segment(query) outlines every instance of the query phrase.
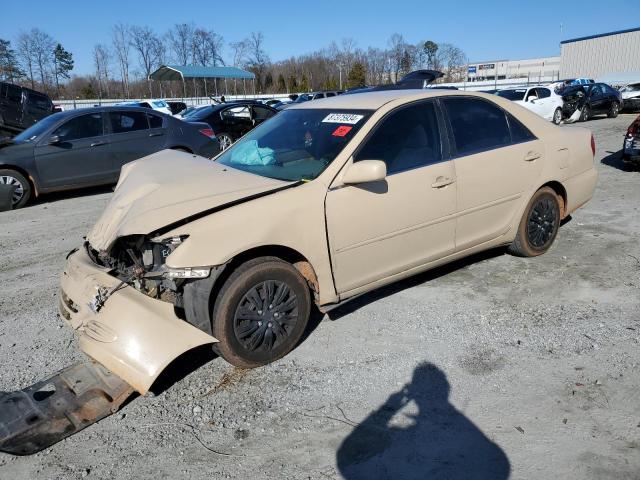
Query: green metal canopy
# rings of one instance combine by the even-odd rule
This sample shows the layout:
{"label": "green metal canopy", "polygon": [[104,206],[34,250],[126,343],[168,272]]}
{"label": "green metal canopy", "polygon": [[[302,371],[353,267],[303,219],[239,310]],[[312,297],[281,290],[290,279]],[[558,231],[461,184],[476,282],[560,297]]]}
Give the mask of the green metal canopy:
{"label": "green metal canopy", "polygon": [[160,81],[184,80],[188,78],[203,78],[240,79],[255,79],[255,75],[251,72],[234,67],[214,67],[190,65],[185,66],[163,65],[149,75],[149,79]]}

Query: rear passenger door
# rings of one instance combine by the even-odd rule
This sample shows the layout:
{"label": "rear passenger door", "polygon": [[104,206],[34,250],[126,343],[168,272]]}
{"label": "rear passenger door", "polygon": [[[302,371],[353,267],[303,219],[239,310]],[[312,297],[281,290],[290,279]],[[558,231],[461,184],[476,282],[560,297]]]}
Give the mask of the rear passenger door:
{"label": "rear passenger door", "polygon": [[250,108],[252,108],[252,119],[255,127],[276,114],[270,109],[263,106],[258,105],[254,105]]}
{"label": "rear passenger door", "polygon": [[[121,167],[128,162],[144,157],[163,149],[166,135],[163,125],[158,123],[158,118],[163,120],[161,116],[137,110],[128,110],[108,111],[110,127],[111,152],[113,161],[113,172],[117,180]],[[149,118],[151,117],[154,128],[150,130]]]}
{"label": "rear passenger door", "polygon": [[385,181],[366,184],[340,186],[329,190],[326,199],[326,218],[336,289],[341,294],[423,265],[451,253],[454,248],[456,189],[454,166],[441,142],[442,120],[435,102],[430,100],[417,102],[397,108],[380,120],[353,158],[354,163],[363,160],[383,160],[388,168]]}
{"label": "rear passenger door", "polygon": [[[108,183],[110,179],[111,167],[108,140],[105,134],[103,115],[100,111],[73,117],[52,131],[50,135],[44,137],[36,147],[34,152],[36,165],[44,188],[58,188],[75,185]],[[57,137],[57,142],[50,144],[52,137]]]}
{"label": "rear passenger door", "polygon": [[448,118],[452,152],[458,182],[457,201],[456,249],[460,251],[496,238],[506,233],[516,218],[538,180],[545,152],[543,143],[534,136],[523,124],[491,101],[474,97],[457,96],[443,99],[442,103]]}

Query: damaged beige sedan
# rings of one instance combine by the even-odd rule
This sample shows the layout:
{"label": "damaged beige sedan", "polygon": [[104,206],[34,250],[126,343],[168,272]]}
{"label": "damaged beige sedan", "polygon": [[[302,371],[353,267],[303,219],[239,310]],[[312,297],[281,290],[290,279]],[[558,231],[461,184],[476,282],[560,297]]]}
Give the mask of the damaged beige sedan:
{"label": "damaged beige sedan", "polygon": [[590,132],[579,128],[560,128],[517,105],[495,96],[438,90],[390,90],[346,95],[307,103],[285,110],[246,135],[212,161],[176,151],[164,151],[125,166],[111,201],[82,246],[70,254],[61,282],[60,314],[78,334],[81,350],[141,394],[146,393],[163,369],[180,354],[207,343],[231,364],[247,368],[261,366],[287,355],[300,341],[313,308],[325,311],[357,295],[482,250],[506,244],[513,254],[530,257],[546,252],[555,238],[562,220],[592,197],[598,176],[594,164],[595,145]]}
{"label": "damaged beige sedan", "polygon": [[274,361],[292,350],[304,332],[313,304],[323,310],[350,297],[482,249],[507,244],[516,255],[534,256],[547,250],[555,238],[561,220],[592,197],[597,177],[590,131],[555,127],[507,101],[488,96],[417,91],[385,91],[342,96],[288,109],[256,129],[213,161],[168,150],[124,167],[113,198],[81,248],[71,255],[62,279],[62,314],[79,335],[82,350],[144,394],[164,367],[184,351],[209,342],[228,362],[241,367],[256,367]]}

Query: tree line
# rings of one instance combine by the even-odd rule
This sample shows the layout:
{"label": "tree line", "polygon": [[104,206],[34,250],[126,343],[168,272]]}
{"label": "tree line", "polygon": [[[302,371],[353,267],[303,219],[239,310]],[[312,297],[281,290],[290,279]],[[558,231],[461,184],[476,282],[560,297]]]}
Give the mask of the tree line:
{"label": "tree line", "polygon": [[[411,70],[422,68],[441,70],[444,74],[443,81],[459,81],[466,73],[466,56],[460,48],[450,43],[437,43],[429,39],[412,44],[397,32],[387,40],[387,48],[359,47],[354,39],[346,38],[310,53],[273,62],[264,47],[265,39],[262,32],[253,32],[240,41],[228,42],[214,30],[191,23],[178,23],[166,32],[160,34],[147,26],[128,25],[120,23],[111,27],[109,42],[95,44],[92,53],[93,73],[72,76],[74,65],[73,54],[43,30],[36,28],[20,33],[14,42],[0,38],[0,78],[41,90],[57,98],[134,98],[196,96],[251,93],[269,94],[342,89],[367,85],[393,83]],[[256,76],[255,85],[240,81],[204,80],[189,80],[185,86],[178,82],[156,82],[148,80],[148,76],[160,66],[166,64],[212,66],[233,66],[251,71]]]}

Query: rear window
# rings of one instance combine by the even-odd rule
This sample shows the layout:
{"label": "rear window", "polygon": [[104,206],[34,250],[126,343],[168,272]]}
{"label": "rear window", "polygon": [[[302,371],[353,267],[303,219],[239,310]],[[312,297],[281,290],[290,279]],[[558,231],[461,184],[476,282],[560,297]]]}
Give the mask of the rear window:
{"label": "rear window", "polygon": [[120,111],[116,112],[109,112],[109,118],[111,125],[113,134],[124,133],[134,131],[145,130],[149,128],[146,113],[135,111]]}
{"label": "rear window", "polygon": [[499,96],[507,99],[513,101],[518,101],[523,100],[527,89],[509,89],[505,90],[501,90],[494,93]]}

